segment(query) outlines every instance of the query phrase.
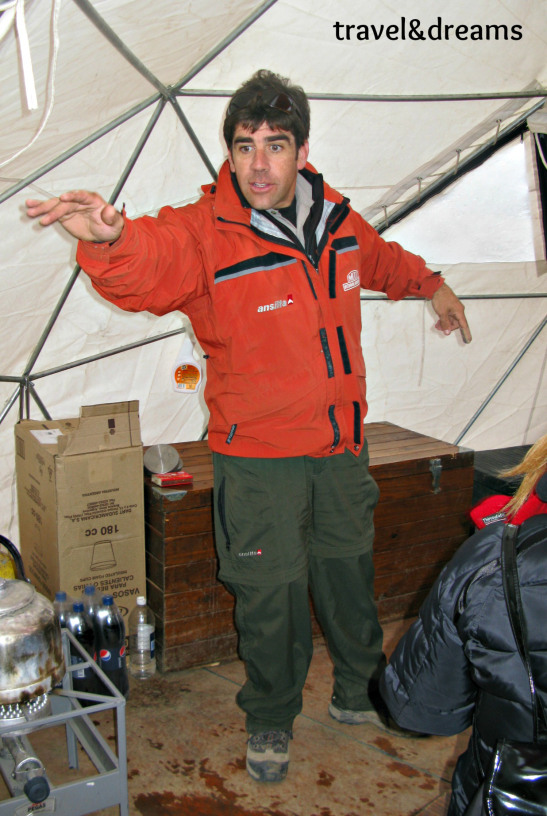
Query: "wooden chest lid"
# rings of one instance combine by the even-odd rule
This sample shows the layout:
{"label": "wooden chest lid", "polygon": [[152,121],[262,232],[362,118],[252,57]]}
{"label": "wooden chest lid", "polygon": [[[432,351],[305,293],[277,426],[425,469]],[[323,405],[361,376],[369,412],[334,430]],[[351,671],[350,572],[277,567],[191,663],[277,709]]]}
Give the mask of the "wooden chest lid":
{"label": "wooden chest lid", "polygon": [[[426,472],[437,466],[433,463],[438,460],[437,468],[445,469],[473,467],[473,451],[398,426],[388,422],[364,423],[365,435],[368,442],[370,459],[370,470],[376,480],[394,478]],[[172,444],[182,459],[184,470],[193,475],[193,485],[182,488],[159,488],[151,483],[149,478],[144,479],[148,500],[154,503],[172,502],[179,498],[187,497],[185,504],[198,500],[199,494],[212,491],[213,481],[212,456],[207,441],[192,441]]]}

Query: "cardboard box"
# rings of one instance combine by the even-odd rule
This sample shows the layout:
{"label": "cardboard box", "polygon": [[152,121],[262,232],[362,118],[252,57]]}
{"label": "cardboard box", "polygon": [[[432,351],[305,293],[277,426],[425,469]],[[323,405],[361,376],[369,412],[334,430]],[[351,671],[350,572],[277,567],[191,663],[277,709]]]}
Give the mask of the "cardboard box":
{"label": "cardboard box", "polygon": [[64,590],[75,599],[80,597],[86,584],[95,584],[99,596],[111,592],[125,617],[136,604],[137,595],[146,594],[143,486],[143,457],[137,401],[81,407],[80,418],[52,421],[22,420],[15,426],[16,466],[20,535],[20,549],[27,577],[42,594],[52,601],[57,590]]}

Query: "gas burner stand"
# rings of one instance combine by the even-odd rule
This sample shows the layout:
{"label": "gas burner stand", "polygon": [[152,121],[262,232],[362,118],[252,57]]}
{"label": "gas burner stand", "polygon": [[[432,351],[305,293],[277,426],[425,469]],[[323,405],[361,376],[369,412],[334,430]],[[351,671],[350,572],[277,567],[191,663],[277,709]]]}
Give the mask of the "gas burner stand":
{"label": "gas burner stand", "polygon": [[[12,798],[0,801],[0,816],[25,816],[37,813],[54,813],[58,816],[80,816],[118,805],[120,816],[129,816],[128,803],[126,742],[125,698],[105,675],[68,630],[62,629],[63,647],[67,672],[60,687],[53,689],[46,697],[50,713],[34,716],[41,703],[26,710],[24,706],[19,707],[11,719],[0,719],[0,770]],[[78,742],[98,773],[50,787],[45,768],[34,753],[27,734],[61,724],[65,724],[68,765],[69,769],[79,769]],[[108,690],[108,694],[93,694],[74,691],[72,687],[72,671],[84,668],[82,663],[72,667],[70,660],[70,647],[72,643]],[[114,752],[89,716],[106,710],[113,710],[116,721],[116,743]],[[33,804],[24,792],[24,781],[28,783],[29,775],[44,780],[45,799]],[[88,705],[82,708],[79,700],[85,700]]]}

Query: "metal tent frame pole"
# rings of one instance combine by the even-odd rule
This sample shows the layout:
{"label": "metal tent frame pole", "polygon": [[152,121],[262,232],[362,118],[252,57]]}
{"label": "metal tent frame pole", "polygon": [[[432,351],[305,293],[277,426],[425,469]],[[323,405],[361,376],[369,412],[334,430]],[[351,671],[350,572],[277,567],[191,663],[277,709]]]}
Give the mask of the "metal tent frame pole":
{"label": "metal tent frame pole", "polygon": [[516,357],[506,371],[461,432],[453,444],[458,445],[500,389],[521,360],[524,355],[542,331],[547,324],[547,317],[545,317]]}
{"label": "metal tent frame pole", "polygon": [[175,91],[188,82],[201,70],[245,31],[278,0],[268,0],[250,15],[188,72],[188,74],[173,87],[165,86],[125,44],[100,15],[88,0],[72,0],[114,47],[145,79],[151,83],[165,100],[170,102],[187,133],[194,147],[214,180],[217,178],[217,174],[201,143],[175,98]]}
{"label": "metal tent frame pole", "polygon": [[115,355],[131,350],[142,347],[173,336],[179,335],[186,332],[186,327],[178,328],[150,338],[147,338],[119,347],[74,361],[70,363],[63,364],[31,375],[33,381],[84,365]]}
{"label": "metal tent frame pole", "polygon": [[[475,93],[435,94],[386,95],[314,92],[305,92],[308,99],[318,101],[354,102],[370,102],[401,103],[424,102],[482,101],[491,100],[522,99],[532,99],[547,97],[547,90],[541,88],[516,91]],[[183,81],[178,85],[174,86],[179,95],[191,97],[230,98],[234,93],[235,89],[183,89]]]}
{"label": "metal tent frame pole", "polygon": [[39,398],[34,385],[34,381],[115,355],[153,343],[174,336],[179,335],[186,332],[186,327],[166,332],[119,347],[49,369],[17,377],[0,375],[0,382],[15,382],[19,385],[0,415],[0,425],[20,395],[22,404],[26,406],[26,410],[20,409],[20,418],[29,417],[28,404],[28,399],[23,400],[23,394],[30,393],[46,419],[52,419]]}
{"label": "metal tent frame pole", "polygon": [[[81,270],[80,266],[76,265],[66,286],[61,295],[57,304],[48,321],[44,330],[37,343],[25,370],[24,377],[29,375],[64,305]],[[136,147],[109,200],[109,203],[114,203],[124,185],[156,123],[163,108],[163,104],[159,104],[138,142]]]}
{"label": "metal tent frame pole", "polygon": [[[179,103],[181,97],[230,97],[234,91],[192,90],[184,86],[275,4],[278,0],[266,0],[236,27],[173,86],[165,86],[126,45],[88,0],[72,0],[117,51],[150,83],[157,93],[132,108],[21,180],[0,195],[0,204],[59,165],[152,105],[158,103],[110,197],[110,204],[116,201],[137,161],[167,102],[171,104],[197,152],[214,180],[217,176],[214,167]],[[49,418],[47,410],[37,394],[34,383],[37,379],[88,363],[180,333],[186,329],[176,330],[41,372],[32,374],[32,370],[71,291],[81,269],[76,265],[34,349],[21,377],[0,376],[0,381],[13,381],[19,384],[0,416],[2,422],[19,397],[21,417],[24,410],[29,413],[31,396],[45,416]],[[385,102],[409,103],[414,102],[475,101],[497,99],[534,99],[547,97],[545,89],[538,88],[521,91],[469,94],[421,95],[392,95],[308,93],[310,100],[332,101]],[[447,185],[445,178],[427,188],[389,218],[390,223],[401,218],[429,197]],[[481,149],[462,163],[460,175],[469,164],[479,158],[482,151]],[[450,172],[448,184],[457,177]],[[386,224],[378,229],[379,233],[389,225],[386,219]],[[530,110],[518,120],[524,122]],[[532,110],[542,106],[542,101]]]}
{"label": "metal tent frame pole", "polygon": [[[547,298],[547,294],[542,292],[532,292],[530,293],[500,293],[466,294],[458,295],[458,300],[505,300],[536,299],[542,299]],[[360,301],[378,301],[393,302],[385,295],[374,295],[360,294]],[[402,299],[405,301],[418,301],[423,302],[425,299],[413,296],[408,296]]]}
{"label": "metal tent frame pole", "polygon": [[266,12],[277,3],[277,0],[267,0],[236,27],[219,43],[206,55],[200,60],[193,67],[179,82],[174,85],[174,89],[178,91],[199,73],[206,66],[229,46],[257,20]]}
{"label": "metal tent frame pole", "polygon": [[[458,436],[453,444],[458,445],[495,396],[547,324],[546,316],[533,333],[522,349],[498,381],[492,390]],[[514,293],[512,294],[501,294],[459,295],[459,300],[509,300],[532,299],[546,299],[547,295],[543,293]],[[381,301],[390,302],[386,295],[361,295],[360,300],[365,302],[372,301]],[[408,297],[404,301],[422,301],[424,298]]]}
{"label": "metal tent frame pole", "polygon": [[498,150],[523,133],[527,130],[526,120],[534,112],[543,107],[544,102],[542,101],[527,111],[505,129],[496,134],[461,162],[457,156],[456,166],[443,173],[440,177],[425,187],[420,184],[421,180],[417,178],[415,182],[418,186],[418,192],[387,217],[387,213],[383,222],[375,227],[378,233],[380,234],[415,211],[433,197],[440,193],[468,172],[485,161]]}
{"label": "metal tent frame pole", "polygon": [[[20,400],[20,419],[25,414],[29,417],[30,411],[29,393],[31,395],[43,414],[47,419],[51,418],[45,406],[39,397],[31,380],[37,378],[32,376],[32,370],[56,322],[81,270],[80,266],[76,265],[41,335],[36,344],[20,380],[21,391],[25,390],[26,398]],[[161,100],[140,137],[135,148],[110,197],[109,203],[114,203],[123,187],[157,122],[165,104],[164,100]],[[96,357],[107,356],[119,352],[115,350]],[[72,367],[81,363],[74,363],[66,367]],[[146,341],[142,341],[137,345],[144,345]],[[0,417],[0,424],[4,417]],[[0,374],[0,380],[4,379]]]}
{"label": "metal tent frame pole", "polygon": [[32,185],[35,181],[98,140],[158,101],[160,97],[156,95],[136,105],[73,146],[62,153],[10,187],[0,195],[0,204],[7,200],[26,187]]}
{"label": "metal tent frame pole", "polygon": [[170,91],[168,87],[163,84],[125,44],[121,39],[96,10],[94,6],[87,0],[73,0],[74,4],[82,11],[105,38],[159,93],[162,96],[167,100],[170,96]]}
{"label": "metal tent frame pole", "polygon": [[[109,200],[110,204],[115,202],[137,161],[168,100],[187,133],[195,149],[214,180],[218,176],[202,145],[181,108],[172,88],[165,86],[131,51],[98,13],[88,0],[74,0],[74,2],[103,35],[134,68],[151,83],[158,93],[128,111],[40,168],[15,184],[0,196],[0,204],[45,174],[155,103],[159,103],[137,144]],[[78,264],[74,269],[42,333],[20,378],[8,378],[0,375],[0,381],[19,381],[19,387],[10,399],[0,417],[0,425],[19,397],[20,417],[30,412],[29,394],[33,398],[44,416],[49,419],[49,413],[37,394],[33,381],[41,377],[113,355],[130,348],[138,347],[184,332],[184,328],[170,332],[78,361],[37,374],[32,374],[32,370],[72,289],[80,271]],[[176,86],[179,87],[187,82],[246,30],[278,0],[267,0],[238,26],[201,60],[191,70]]]}

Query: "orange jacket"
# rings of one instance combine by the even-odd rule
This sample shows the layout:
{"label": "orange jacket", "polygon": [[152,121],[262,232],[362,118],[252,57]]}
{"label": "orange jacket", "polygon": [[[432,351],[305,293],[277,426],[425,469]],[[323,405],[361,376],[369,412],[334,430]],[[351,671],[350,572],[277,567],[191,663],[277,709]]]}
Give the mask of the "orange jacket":
{"label": "orange jacket", "polygon": [[204,194],[196,203],[177,209],[165,206],[156,218],[127,219],[121,237],[112,245],[79,243],[77,258],[100,295],[127,311],[148,311],[160,315],[177,309],[187,314],[208,359],[205,397],[210,411],[209,446],[216,452],[249,457],[324,456],[350,449],[358,454],[363,442],[363,422],[367,411],[364,363],[360,341],[361,325],[360,287],[384,292],[394,301],[408,295],[431,297],[444,280],[426,268],[424,260],[383,239],[349,205],[347,200],[326,185],[309,164],[301,173],[313,186],[317,205],[315,230],[308,247],[297,246],[262,213],[253,210],[240,199],[225,162],[216,183],[203,188]]}

